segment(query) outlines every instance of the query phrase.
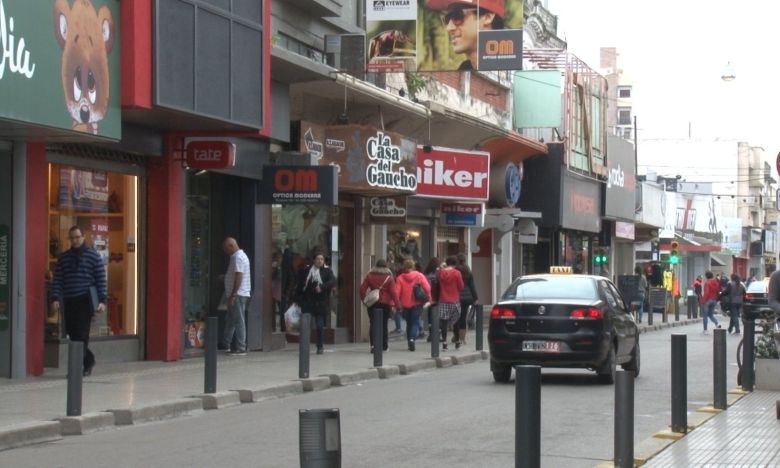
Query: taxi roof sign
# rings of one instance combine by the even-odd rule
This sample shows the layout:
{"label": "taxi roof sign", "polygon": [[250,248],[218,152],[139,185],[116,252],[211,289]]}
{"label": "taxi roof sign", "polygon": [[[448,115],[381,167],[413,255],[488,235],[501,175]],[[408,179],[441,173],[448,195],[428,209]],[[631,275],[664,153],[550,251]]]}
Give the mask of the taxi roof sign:
{"label": "taxi roof sign", "polygon": [[550,273],[553,274],[572,274],[573,270],[571,266],[551,266],[550,269]]}

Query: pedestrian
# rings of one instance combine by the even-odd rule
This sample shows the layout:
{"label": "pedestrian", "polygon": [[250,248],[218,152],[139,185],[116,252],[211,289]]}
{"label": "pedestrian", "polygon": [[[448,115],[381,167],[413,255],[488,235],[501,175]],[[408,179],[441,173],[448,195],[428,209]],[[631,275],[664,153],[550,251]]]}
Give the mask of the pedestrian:
{"label": "pedestrian", "polygon": [[694,293],[695,293],[698,302],[701,302],[703,290],[702,280],[701,275],[698,275],[694,281],[693,284]]}
{"label": "pedestrian", "polygon": [[437,273],[441,266],[441,261],[436,257],[432,257],[423,271],[423,273],[428,280],[431,290],[430,300],[424,308],[427,312],[428,334],[427,341],[431,341],[432,319],[432,308],[435,307],[439,297],[439,291]]}
{"label": "pedestrian", "polygon": [[374,352],[374,319],[376,314],[380,314],[382,318],[382,345],[385,352],[388,348],[388,322],[391,312],[395,312],[401,308],[401,304],[399,300],[396,288],[394,275],[387,265],[386,259],[377,259],[375,267],[371,269],[364,279],[359,289],[361,302],[364,302],[367,294],[369,290],[379,289],[379,300],[371,306],[367,306],[367,311],[369,318],[369,339],[371,352]]}
{"label": "pedestrian", "polygon": [[731,274],[731,280],[727,287],[727,295],[729,303],[729,311],[730,319],[728,331],[731,335],[733,329],[735,334],[740,334],[740,310],[743,304],[743,297],[746,291],[745,287],[742,283],[738,274]]}
{"label": "pedestrian", "polygon": [[454,256],[449,256],[445,261],[445,266],[437,271],[437,279],[439,291],[438,306],[442,344],[444,350],[448,350],[447,339],[447,330],[451,323],[457,321],[460,315],[460,291],[465,287],[462,275],[455,267],[458,259]]}
{"label": "pedestrian", "polygon": [[318,253],[314,255],[313,263],[304,267],[299,271],[297,287],[297,301],[301,309],[302,313],[311,315],[317,331],[317,354],[323,354],[324,347],[323,342],[323,336],[326,316],[329,310],[329,296],[336,283],[335,275],[330,268],[325,265],[324,255]]}
{"label": "pedestrian", "polygon": [[[638,281],[636,302],[638,302],[637,309],[638,323],[642,323],[645,299],[648,286],[648,282],[646,277],[643,273],[642,269],[638,264],[635,268],[635,274],[639,277]],[[648,312],[652,314],[652,311]]]}
{"label": "pedestrian", "polygon": [[462,253],[457,256],[458,264],[456,268],[461,274],[464,282],[464,286],[460,291],[460,308],[461,312],[459,318],[453,325],[453,340],[458,350],[466,341],[466,336],[468,328],[467,321],[469,311],[478,299],[474,278],[471,270],[466,262],[467,259],[465,254]]}
{"label": "pedestrian", "polygon": [[703,319],[703,333],[707,335],[707,322],[708,318],[719,328],[721,328],[714,314],[715,307],[719,299],[720,293],[720,284],[711,271],[707,271],[705,274],[706,280],[703,287],[702,304],[704,308]]}
{"label": "pedestrian", "polygon": [[723,273],[724,274],[720,274],[715,278],[719,281],[720,287],[720,292],[719,303],[722,315],[729,316],[730,303],[727,290],[729,283],[727,274]]}
{"label": "pedestrian", "polygon": [[223,242],[223,250],[229,257],[228,267],[224,277],[224,285],[227,302],[227,313],[223,337],[223,347],[229,350],[228,354],[236,356],[247,355],[245,315],[246,309],[251,293],[251,276],[249,259],[243,250],[239,248],[235,238],[227,237]]}
{"label": "pedestrian", "polygon": [[[414,259],[405,259],[403,266],[403,272],[397,278],[396,283],[401,306],[401,312],[407,324],[407,332],[406,334],[409,351],[415,351],[415,341],[418,336],[418,326],[423,306],[428,301],[431,296],[431,287],[425,275],[415,269]],[[419,292],[415,292],[415,288],[422,288],[425,297],[418,296]]]}
{"label": "pedestrian", "polygon": [[71,247],[58,258],[52,283],[50,299],[52,312],[56,316],[63,308],[66,333],[71,341],[83,343],[83,376],[89,376],[96,363],[95,356],[89,348],[89,340],[92,316],[96,313],[102,313],[106,311],[107,289],[107,279],[103,259],[96,250],[85,245],[82,230],[77,226],[72,226],[68,232]]}

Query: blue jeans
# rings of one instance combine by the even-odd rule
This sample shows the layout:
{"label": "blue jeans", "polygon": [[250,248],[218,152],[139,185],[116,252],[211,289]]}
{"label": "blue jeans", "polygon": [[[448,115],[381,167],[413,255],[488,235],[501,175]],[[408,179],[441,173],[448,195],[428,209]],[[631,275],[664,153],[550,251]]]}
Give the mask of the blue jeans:
{"label": "blue jeans", "polygon": [[718,301],[714,300],[709,300],[705,305],[705,312],[703,318],[703,327],[705,332],[707,329],[707,323],[708,317],[717,327],[718,322],[714,314],[715,307]]}
{"label": "blue jeans", "polygon": [[402,309],[403,317],[407,324],[406,335],[408,342],[416,339],[419,333],[419,328],[420,318],[422,307],[419,305],[409,309]]}
{"label": "blue jeans", "polygon": [[729,311],[730,321],[728,330],[730,333],[732,329],[736,329],[735,330],[738,335],[740,332],[740,310],[743,304],[731,304]]}
{"label": "blue jeans", "polygon": [[227,348],[230,347],[235,334],[236,343],[236,347],[235,351],[242,352],[246,352],[246,331],[244,315],[249,298],[245,296],[236,296],[235,302],[228,307],[224,332],[224,343]]}
{"label": "blue jeans", "polygon": [[396,313],[393,317],[393,318],[395,325],[395,329],[392,331],[399,331],[402,329],[401,320],[401,314]]}
{"label": "blue jeans", "polygon": [[641,324],[643,318],[644,306],[645,297],[640,295],[637,299],[638,305],[637,314],[638,320]]}

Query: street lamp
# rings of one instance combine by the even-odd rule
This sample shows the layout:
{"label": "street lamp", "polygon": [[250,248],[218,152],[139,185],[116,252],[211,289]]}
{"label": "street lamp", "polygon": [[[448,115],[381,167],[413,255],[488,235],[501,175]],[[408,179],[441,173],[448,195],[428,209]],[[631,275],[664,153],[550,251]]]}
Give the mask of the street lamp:
{"label": "street lamp", "polygon": [[727,62],[727,63],[723,70],[721,75],[721,79],[725,82],[729,82],[734,80],[736,78],[736,74],[734,69],[730,62]]}

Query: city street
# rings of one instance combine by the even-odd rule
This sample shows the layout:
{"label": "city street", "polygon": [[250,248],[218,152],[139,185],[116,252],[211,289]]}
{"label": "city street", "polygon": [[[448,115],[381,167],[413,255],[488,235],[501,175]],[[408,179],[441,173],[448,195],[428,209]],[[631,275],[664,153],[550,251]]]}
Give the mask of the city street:
{"label": "city street", "polygon": [[[58,442],[0,452],[0,465],[17,467],[48,466],[220,466],[243,465],[269,467],[298,467],[298,408],[340,408],[343,466],[444,467],[505,467],[514,464],[514,384],[494,384],[487,360],[476,363],[359,384],[203,413],[197,416],[67,438]],[[542,466],[592,467],[613,457],[613,386],[600,385],[593,372],[572,370],[544,370],[542,393]],[[641,334],[642,370],[636,385],[635,440],[639,442],[670,423],[670,334],[688,333],[688,399],[690,412],[712,401],[712,333],[702,336],[700,324]],[[735,350],[740,336],[728,336],[729,388],[736,387]]]}

